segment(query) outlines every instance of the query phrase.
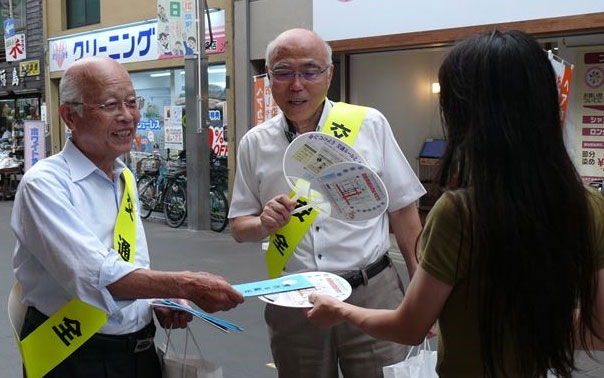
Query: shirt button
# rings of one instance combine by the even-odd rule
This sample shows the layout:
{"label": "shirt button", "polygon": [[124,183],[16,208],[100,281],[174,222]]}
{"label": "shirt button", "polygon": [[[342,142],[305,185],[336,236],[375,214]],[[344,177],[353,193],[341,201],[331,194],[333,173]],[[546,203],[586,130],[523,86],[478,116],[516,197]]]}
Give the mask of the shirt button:
{"label": "shirt button", "polygon": [[315,229],[317,232],[321,229],[320,228],[319,226],[316,226]]}
{"label": "shirt button", "polygon": [[322,259],[322,254],[319,254],[318,257],[320,259]]}

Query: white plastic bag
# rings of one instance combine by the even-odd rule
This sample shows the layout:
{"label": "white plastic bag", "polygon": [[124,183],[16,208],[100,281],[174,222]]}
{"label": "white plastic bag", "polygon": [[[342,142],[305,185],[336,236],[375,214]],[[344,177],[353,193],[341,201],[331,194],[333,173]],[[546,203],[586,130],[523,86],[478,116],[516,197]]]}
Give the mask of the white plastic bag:
{"label": "white plastic bag", "polygon": [[[384,378],[438,378],[436,371],[437,353],[436,351],[432,351],[427,339],[425,339],[421,346],[412,347],[404,360],[395,364],[383,367]],[[411,355],[414,349],[418,352],[412,357]]]}
{"label": "white plastic bag", "polygon": [[[165,344],[158,347],[158,353],[162,366],[162,373],[164,378],[223,378],[222,367],[207,360],[202,356],[199,346],[191,331],[187,326],[186,331],[184,353],[178,353],[174,348],[170,340],[171,329],[166,330],[167,336],[167,340]],[[197,354],[187,354],[189,334],[197,350]]]}

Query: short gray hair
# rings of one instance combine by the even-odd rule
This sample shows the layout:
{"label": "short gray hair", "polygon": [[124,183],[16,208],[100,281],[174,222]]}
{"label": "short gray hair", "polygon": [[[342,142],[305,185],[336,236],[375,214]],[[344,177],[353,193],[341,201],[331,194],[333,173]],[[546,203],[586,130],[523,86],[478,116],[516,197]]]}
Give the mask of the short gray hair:
{"label": "short gray hair", "polygon": [[[61,79],[59,86],[59,91],[60,105],[83,101],[83,96],[79,84],[77,77],[68,70],[67,70]],[[76,112],[81,116],[82,112],[81,106],[76,108]]]}
{"label": "short gray hair", "polygon": [[[265,61],[265,65],[269,67],[275,54],[275,50],[281,37],[282,33],[270,42],[268,44],[266,50]],[[317,34],[318,37],[320,38],[324,45],[327,57],[326,64],[328,66],[332,64],[332,49],[330,45]]]}

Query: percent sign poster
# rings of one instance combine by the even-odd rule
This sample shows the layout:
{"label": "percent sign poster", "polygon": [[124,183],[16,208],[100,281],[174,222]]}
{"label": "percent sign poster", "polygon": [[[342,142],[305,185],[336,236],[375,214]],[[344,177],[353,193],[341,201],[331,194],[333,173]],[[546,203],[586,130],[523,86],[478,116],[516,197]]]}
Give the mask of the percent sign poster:
{"label": "percent sign poster", "polygon": [[213,152],[218,157],[228,157],[228,144],[226,118],[226,102],[222,102],[220,106],[210,110],[209,111],[210,126],[208,128],[208,137],[209,145]]}

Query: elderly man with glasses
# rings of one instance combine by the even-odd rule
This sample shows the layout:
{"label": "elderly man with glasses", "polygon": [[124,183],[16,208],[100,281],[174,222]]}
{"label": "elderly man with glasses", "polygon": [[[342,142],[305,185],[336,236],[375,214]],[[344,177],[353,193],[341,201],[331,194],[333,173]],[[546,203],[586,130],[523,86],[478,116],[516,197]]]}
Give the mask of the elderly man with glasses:
{"label": "elderly man with glasses", "polygon": [[[231,309],[243,302],[243,296],[221,277],[201,272],[168,272],[151,270],[144,227],[138,214],[139,204],[133,175],[118,157],[130,151],[143,102],[136,94],[127,70],[113,59],[95,57],[81,59],[66,70],[60,84],[60,116],[72,133],[61,152],[38,162],[24,175],[15,198],[11,224],[17,240],[13,262],[15,275],[22,288],[22,302],[28,306],[20,336],[24,361],[26,374],[49,377],[136,378],[161,377],[161,369],[153,341],[155,330],[150,300],[154,298],[172,298],[186,304],[181,298],[190,300],[208,312]],[[190,314],[157,307],[154,312],[162,327],[183,328],[192,318]],[[49,354],[48,345],[60,346]]]}
{"label": "elderly man with glasses", "polygon": [[[267,46],[266,67],[273,96],[281,111],[279,115],[251,129],[242,139],[238,149],[237,170],[229,216],[232,234],[240,242],[262,240],[269,237],[267,264],[271,265],[273,247],[278,244],[290,255],[283,265],[282,274],[310,271],[325,271],[339,274],[350,282],[353,290],[348,302],[366,307],[395,309],[403,298],[402,283],[388,255],[390,245],[389,228],[393,231],[411,276],[417,267],[414,253],[421,226],[415,201],[426,192],[400,149],[384,116],[375,109],[339,103],[335,104],[326,97],[334,71],[331,58],[331,47],[311,30],[293,29],[282,33]],[[291,190],[284,177],[283,158],[288,145],[298,135],[316,131],[326,132],[338,137],[351,131],[359,134],[345,141],[362,155],[369,166],[380,175],[388,191],[390,203],[386,213],[374,219],[358,222],[344,222],[320,213],[312,220],[305,221],[291,214],[298,202],[289,196]],[[406,347],[390,342],[379,341],[346,324],[324,331],[310,324],[303,310],[267,304],[265,317],[269,330],[273,358],[281,378],[337,378],[339,368],[346,378],[382,377],[382,366],[400,361],[405,358]],[[362,115],[353,117],[356,130],[349,130],[336,121],[326,125],[328,119],[349,118],[348,109],[360,109]],[[301,234],[301,240],[296,244],[283,242],[284,226]],[[280,234],[281,242],[275,243]]]}

